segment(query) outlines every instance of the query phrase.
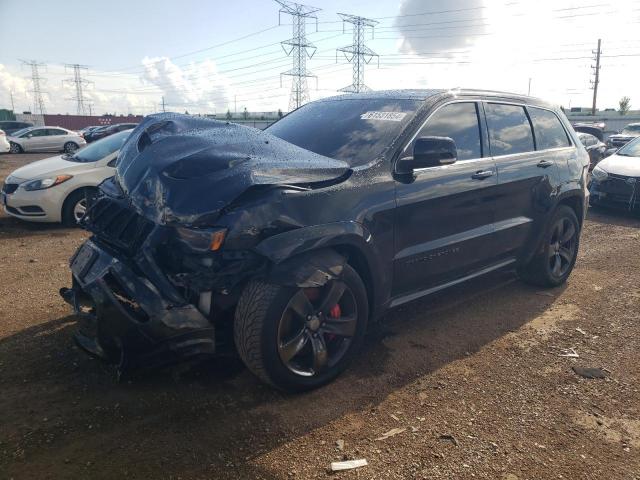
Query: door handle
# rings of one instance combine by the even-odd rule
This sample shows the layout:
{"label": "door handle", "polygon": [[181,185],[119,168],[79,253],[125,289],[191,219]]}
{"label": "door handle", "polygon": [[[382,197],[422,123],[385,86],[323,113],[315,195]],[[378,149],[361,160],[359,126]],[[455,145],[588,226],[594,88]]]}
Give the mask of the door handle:
{"label": "door handle", "polygon": [[472,179],[481,180],[488,178],[494,175],[494,172],[490,170],[480,170],[482,171],[478,171],[471,176]]}
{"label": "door handle", "polygon": [[545,160],[541,160],[541,161],[537,163],[537,167],[542,168],[547,168],[553,165],[553,162],[551,161]]}

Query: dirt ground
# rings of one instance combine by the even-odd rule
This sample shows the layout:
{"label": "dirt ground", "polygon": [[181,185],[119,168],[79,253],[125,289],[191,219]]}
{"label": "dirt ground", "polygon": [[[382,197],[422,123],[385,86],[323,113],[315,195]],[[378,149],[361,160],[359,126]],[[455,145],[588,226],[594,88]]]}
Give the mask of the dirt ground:
{"label": "dirt ground", "polygon": [[[585,225],[578,264],[566,287],[544,292],[521,283],[510,274],[498,274],[389,313],[384,325],[372,332],[363,351],[351,369],[328,387],[303,395],[283,395],[261,384],[235,360],[221,360],[188,367],[172,367],[118,385],[111,369],[74,348],[71,338],[75,321],[56,292],[70,283],[67,259],[86,236],[83,231],[26,224],[0,215],[0,478],[61,478],[274,479],[287,478],[508,479],[640,479],[640,219],[622,214],[592,210]],[[46,155],[0,156],[0,180],[15,167]],[[332,461],[366,458],[368,466],[334,475],[327,472]],[[573,372],[572,366],[604,368],[605,379],[584,379]],[[578,358],[560,356],[573,348]],[[398,434],[379,439],[393,429]]]}

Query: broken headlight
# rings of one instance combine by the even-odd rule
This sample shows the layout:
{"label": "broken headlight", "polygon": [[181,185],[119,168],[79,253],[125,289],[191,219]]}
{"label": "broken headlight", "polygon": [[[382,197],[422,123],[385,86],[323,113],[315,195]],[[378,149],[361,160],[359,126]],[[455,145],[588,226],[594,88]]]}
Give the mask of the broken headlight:
{"label": "broken headlight", "polygon": [[224,242],[226,236],[227,230],[223,228],[213,229],[198,229],[182,227],[176,229],[176,232],[179,242],[195,252],[204,253],[220,250]]}
{"label": "broken headlight", "polygon": [[595,180],[599,182],[605,181],[608,177],[608,173],[600,167],[597,166],[593,169],[592,174],[592,178]]}

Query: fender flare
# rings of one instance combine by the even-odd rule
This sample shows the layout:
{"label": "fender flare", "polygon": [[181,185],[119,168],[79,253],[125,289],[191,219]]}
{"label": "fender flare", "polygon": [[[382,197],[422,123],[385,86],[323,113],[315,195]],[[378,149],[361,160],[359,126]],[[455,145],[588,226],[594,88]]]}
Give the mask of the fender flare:
{"label": "fender flare", "polygon": [[366,260],[371,273],[375,273],[375,264],[373,260],[372,244],[372,238],[365,226],[353,221],[346,221],[300,228],[269,237],[255,247],[256,252],[269,260],[271,264],[267,275],[270,281],[283,285],[294,285],[299,287],[322,286],[328,281],[340,276],[345,265],[348,261],[348,257],[333,247],[352,247],[358,249],[363,255]]}

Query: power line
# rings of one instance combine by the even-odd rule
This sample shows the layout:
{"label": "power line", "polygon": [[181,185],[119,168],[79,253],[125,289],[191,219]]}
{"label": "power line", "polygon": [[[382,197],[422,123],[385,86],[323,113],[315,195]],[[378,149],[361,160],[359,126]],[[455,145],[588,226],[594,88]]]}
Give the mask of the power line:
{"label": "power line", "polygon": [[342,52],[349,62],[353,64],[353,77],[351,85],[339,90],[343,92],[354,93],[364,92],[371,90],[364,84],[364,66],[369,63],[376,56],[379,60],[379,55],[365,45],[364,36],[367,27],[371,27],[373,35],[373,29],[379,22],[375,20],[353,15],[338,13],[344,23],[349,23],[353,25],[353,44],[336,50],[336,63],[338,52]]}
{"label": "power line", "polygon": [[313,18],[317,21],[316,13],[321,9],[284,0],[275,0],[280,5],[279,16],[283,13],[291,15],[293,22],[293,37],[289,40],[281,42],[282,47],[286,54],[293,59],[293,68],[281,74],[282,75],[290,76],[293,78],[289,106],[289,110],[293,110],[298,108],[310,99],[308,91],[307,77],[316,77],[306,70],[306,63],[307,57],[312,58],[316,50],[315,45],[308,41],[306,37],[306,24],[307,18]]}
{"label": "power line", "polygon": [[84,94],[84,87],[88,86],[91,82],[83,78],[82,77],[82,72],[88,71],[88,66],[77,64],[66,64],[64,69],[69,68],[73,69],[73,77],[62,81],[63,83],[72,84],[75,88],[75,95],[68,100],[75,100],[77,107],[76,111],[78,115],[87,115],[87,110],[90,109],[90,103]]}
{"label": "power line", "polygon": [[31,78],[33,89],[31,92],[33,94],[34,106],[34,113],[38,112],[42,115],[44,115],[46,110],[45,109],[43,94],[46,93],[41,90],[40,81],[47,81],[40,76],[39,69],[46,66],[45,64],[34,60],[28,61],[22,60],[23,65],[29,66],[31,69]]}

